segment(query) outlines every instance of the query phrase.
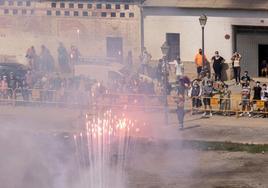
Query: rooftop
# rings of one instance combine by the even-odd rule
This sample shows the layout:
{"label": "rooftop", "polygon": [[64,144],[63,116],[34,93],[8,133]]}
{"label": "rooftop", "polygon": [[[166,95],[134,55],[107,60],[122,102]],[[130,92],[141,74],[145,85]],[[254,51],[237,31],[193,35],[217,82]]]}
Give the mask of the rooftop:
{"label": "rooftop", "polygon": [[173,8],[171,7],[180,8],[198,8],[219,9],[226,9],[255,10],[268,10],[268,0],[146,0],[143,5],[145,7],[162,7]]}

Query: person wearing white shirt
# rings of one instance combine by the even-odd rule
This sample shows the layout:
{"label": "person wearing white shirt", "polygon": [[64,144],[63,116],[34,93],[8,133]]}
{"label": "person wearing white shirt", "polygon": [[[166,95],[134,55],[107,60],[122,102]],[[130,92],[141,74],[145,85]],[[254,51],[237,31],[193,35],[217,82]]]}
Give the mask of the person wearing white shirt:
{"label": "person wearing white shirt", "polygon": [[177,58],[175,61],[174,59],[175,69],[176,80],[179,80],[184,74],[184,65],[180,60],[180,58]]}

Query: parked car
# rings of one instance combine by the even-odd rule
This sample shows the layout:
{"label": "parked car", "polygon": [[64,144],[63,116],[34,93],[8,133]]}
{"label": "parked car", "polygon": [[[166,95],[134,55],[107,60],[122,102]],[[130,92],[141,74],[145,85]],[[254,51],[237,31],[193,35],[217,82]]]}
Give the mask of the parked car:
{"label": "parked car", "polygon": [[1,77],[5,75],[8,76],[9,76],[12,71],[16,79],[20,80],[24,78],[26,73],[27,73],[27,66],[23,65],[24,64],[14,63],[1,63],[0,61],[0,75]]}

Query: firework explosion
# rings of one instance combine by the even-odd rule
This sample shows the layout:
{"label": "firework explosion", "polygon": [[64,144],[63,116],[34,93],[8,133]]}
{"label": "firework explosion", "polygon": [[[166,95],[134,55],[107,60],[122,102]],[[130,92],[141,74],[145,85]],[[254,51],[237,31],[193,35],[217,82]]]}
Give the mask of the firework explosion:
{"label": "firework explosion", "polygon": [[134,140],[130,138],[141,130],[137,126],[137,122],[128,119],[124,114],[120,116],[113,115],[112,111],[108,111],[100,115],[92,117],[86,114],[86,124],[85,131],[73,137],[75,142],[77,163],[79,176],[81,180],[81,183],[80,187],[91,188],[124,188],[125,174],[125,165],[130,153],[130,149],[134,144]]}

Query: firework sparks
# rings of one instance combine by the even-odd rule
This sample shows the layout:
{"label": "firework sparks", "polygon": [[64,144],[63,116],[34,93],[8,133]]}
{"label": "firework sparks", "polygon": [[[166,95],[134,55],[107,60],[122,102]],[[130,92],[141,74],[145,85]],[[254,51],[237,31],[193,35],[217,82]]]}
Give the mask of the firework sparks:
{"label": "firework sparks", "polygon": [[125,114],[118,116],[113,114],[112,111],[107,111],[99,116],[92,116],[86,115],[85,132],[73,136],[75,144],[77,156],[79,163],[79,169],[83,169],[87,171],[87,178],[82,177],[81,180],[82,187],[91,188],[110,188],[112,184],[114,187],[119,188],[123,187],[124,182],[125,170],[124,168],[127,161],[130,150],[131,144],[133,144],[131,137],[141,131],[137,125],[137,121],[133,121],[127,118]]}

